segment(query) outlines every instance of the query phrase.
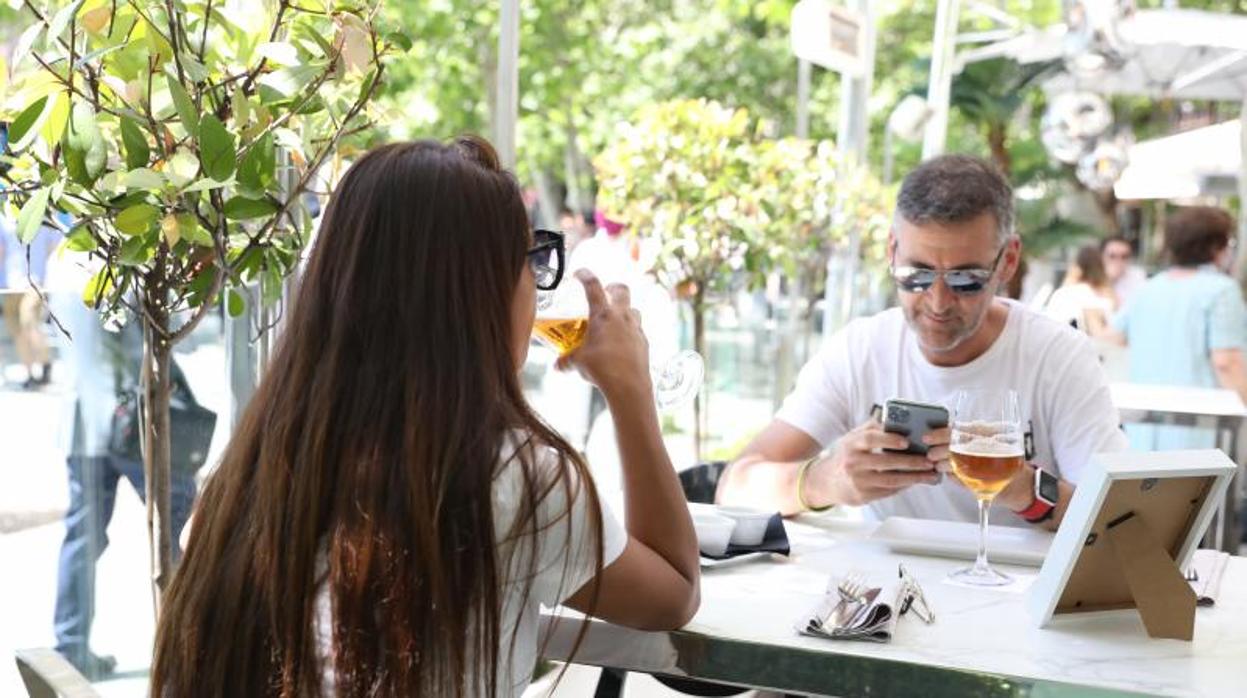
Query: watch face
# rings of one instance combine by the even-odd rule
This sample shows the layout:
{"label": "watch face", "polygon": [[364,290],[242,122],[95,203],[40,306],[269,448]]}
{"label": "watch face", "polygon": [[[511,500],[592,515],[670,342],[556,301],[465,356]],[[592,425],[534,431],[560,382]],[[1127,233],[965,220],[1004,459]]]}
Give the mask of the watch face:
{"label": "watch face", "polygon": [[1041,470],[1038,479],[1038,484],[1037,493],[1038,497],[1054,505],[1059,501],[1059,479],[1045,471]]}

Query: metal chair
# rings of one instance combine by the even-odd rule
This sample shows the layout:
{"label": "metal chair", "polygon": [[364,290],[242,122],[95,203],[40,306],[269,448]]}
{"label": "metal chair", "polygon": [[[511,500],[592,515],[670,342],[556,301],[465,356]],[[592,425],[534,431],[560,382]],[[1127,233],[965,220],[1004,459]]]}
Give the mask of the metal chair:
{"label": "metal chair", "polygon": [[15,654],[16,664],[29,698],[100,698],[100,694],[96,691],[88,680],[64,657],[53,649],[39,648],[35,649],[18,650]]}

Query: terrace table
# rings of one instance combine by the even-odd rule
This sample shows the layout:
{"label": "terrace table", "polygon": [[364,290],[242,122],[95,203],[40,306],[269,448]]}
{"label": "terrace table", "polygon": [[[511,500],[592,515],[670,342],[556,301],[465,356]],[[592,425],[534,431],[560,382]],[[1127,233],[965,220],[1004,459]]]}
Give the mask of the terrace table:
{"label": "terrace table", "polygon": [[1175,386],[1149,385],[1117,382],[1110,384],[1111,398],[1124,423],[1146,423],[1208,428],[1214,429],[1217,435],[1217,447],[1227,454],[1239,467],[1238,475],[1232,481],[1206,541],[1212,546],[1232,553],[1237,552],[1242,532],[1239,525],[1238,510],[1243,497],[1244,467],[1238,451],[1238,438],[1247,410],[1237,393],[1231,390]]}
{"label": "terrace table", "polygon": [[[1047,629],[1037,628],[1026,610],[1024,591],[974,589],[948,584],[943,577],[964,561],[896,554],[867,539],[874,525],[808,515],[787,524],[793,554],[703,571],[701,609],[685,629],[669,632],[637,631],[593,620],[574,659],[577,663],[812,695],[1033,696],[1183,695],[1217,697],[1244,695],[1247,670],[1247,558],[1232,558],[1222,581],[1220,599],[1215,607],[1198,608],[1194,642],[1149,639],[1137,613],[1128,611],[1063,618]],[[938,618],[928,627],[911,613],[899,619],[891,644],[836,641],[800,636],[793,630],[794,621],[817,603],[830,575],[862,570],[880,580],[895,573],[900,561],[919,580]],[[582,623],[567,611],[543,613],[543,625],[550,638],[546,658],[566,660]],[[999,566],[1020,579],[1021,588],[1039,572],[1037,568]]]}

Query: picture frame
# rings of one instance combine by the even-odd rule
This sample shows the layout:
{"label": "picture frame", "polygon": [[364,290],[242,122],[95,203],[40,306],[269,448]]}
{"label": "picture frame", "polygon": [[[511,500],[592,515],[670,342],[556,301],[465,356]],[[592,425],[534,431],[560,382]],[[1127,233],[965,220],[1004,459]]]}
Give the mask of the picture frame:
{"label": "picture frame", "polygon": [[1138,609],[1150,636],[1190,640],[1193,634],[1195,596],[1183,573],[1223,498],[1237,467],[1220,449],[1147,452],[1119,452],[1094,455],[1078,485],[1028,599],[1029,611],[1041,628],[1059,617],[1087,613]]}

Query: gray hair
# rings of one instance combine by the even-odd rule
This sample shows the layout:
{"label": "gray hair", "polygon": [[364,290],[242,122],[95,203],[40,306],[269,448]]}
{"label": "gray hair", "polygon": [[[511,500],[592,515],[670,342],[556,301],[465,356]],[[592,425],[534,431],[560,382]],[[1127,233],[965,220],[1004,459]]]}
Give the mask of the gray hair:
{"label": "gray hair", "polygon": [[910,223],[920,225],[933,222],[943,224],[964,222],[975,218],[985,212],[991,212],[997,222],[998,242],[1002,243],[1014,234],[1014,207],[1011,187],[998,169],[985,159],[966,155],[942,155],[923,162],[905,177],[897,197],[896,213]]}

